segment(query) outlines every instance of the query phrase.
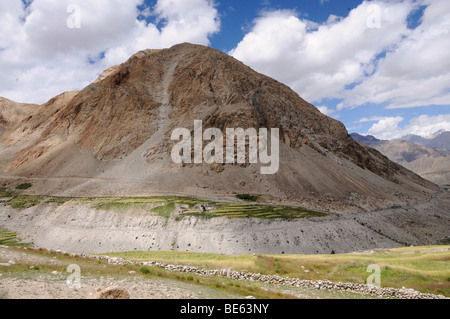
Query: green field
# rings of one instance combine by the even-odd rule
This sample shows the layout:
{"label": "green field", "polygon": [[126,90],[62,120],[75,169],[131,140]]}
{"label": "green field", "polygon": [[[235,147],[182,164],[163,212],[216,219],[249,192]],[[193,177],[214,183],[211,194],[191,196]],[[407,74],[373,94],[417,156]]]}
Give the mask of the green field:
{"label": "green field", "polygon": [[13,246],[29,246],[28,244],[22,243],[18,237],[17,233],[12,232],[5,230],[0,230],[0,245]]}
{"label": "green field", "polygon": [[13,191],[9,189],[5,188],[0,188],[0,198],[8,198],[16,196],[17,194]]}
{"label": "green field", "polygon": [[369,275],[366,268],[373,263],[381,267],[381,281],[382,287],[406,288],[412,288],[425,293],[441,294],[450,297],[450,246],[427,246],[425,247],[411,247],[391,249],[376,250],[372,253],[324,255],[241,255],[235,256],[181,252],[141,252],[137,251],[131,252],[108,254],[109,256],[120,257],[137,261],[156,261],[174,264],[190,265],[203,268],[216,269],[228,268],[238,270],[264,274],[274,274],[311,280],[328,280],[338,282],[364,283]]}
{"label": "green field", "polygon": [[205,211],[198,210],[196,211],[189,211],[183,214],[185,216],[194,216],[206,218],[220,217],[237,218],[281,218],[286,219],[320,217],[325,216],[328,214],[309,210],[299,207],[278,206],[244,203],[233,204],[227,203],[213,203],[216,209]]}
{"label": "green field", "polygon": [[46,204],[50,203],[61,205],[71,200],[75,204],[89,205],[95,209],[120,212],[124,212],[130,210],[145,212],[167,218],[174,217],[177,221],[189,216],[193,216],[201,218],[213,218],[217,217],[236,218],[281,218],[285,219],[321,217],[328,214],[305,209],[301,207],[275,206],[249,202],[239,203],[209,202],[209,204],[214,205],[215,209],[206,211],[200,210],[190,210],[178,215],[174,214],[178,206],[184,206],[192,209],[195,205],[205,203],[205,201],[190,197],[163,196],[149,197],[111,197],[89,198],[78,198],[60,197],[36,195],[26,195],[11,191],[4,188],[0,188],[0,197],[10,197],[6,204],[17,209],[26,209],[41,204]]}

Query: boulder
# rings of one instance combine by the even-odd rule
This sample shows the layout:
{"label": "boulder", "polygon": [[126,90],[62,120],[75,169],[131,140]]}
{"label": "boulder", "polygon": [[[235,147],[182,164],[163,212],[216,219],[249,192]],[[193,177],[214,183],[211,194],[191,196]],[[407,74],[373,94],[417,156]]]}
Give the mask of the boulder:
{"label": "boulder", "polygon": [[100,288],[96,290],[95,295],[94,295],[96,299],[130,299],[130,296],[128,292],[125,288],[121,287],[117,287],[113,286],[115,287]]}

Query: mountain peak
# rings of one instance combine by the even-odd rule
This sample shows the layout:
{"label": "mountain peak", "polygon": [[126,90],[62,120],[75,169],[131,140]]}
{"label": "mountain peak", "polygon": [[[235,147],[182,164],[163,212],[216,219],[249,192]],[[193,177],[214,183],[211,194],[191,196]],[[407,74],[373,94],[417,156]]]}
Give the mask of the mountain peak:
{"label": "mountain peak", "polygon": [[[272,198],[301,202],[307,206],[328,209],[374,207],[411,198],[423,197],[434,190],[434,186],[392,162],[373,149],[363,146],[352,139],[342,123],[324,115],[288,87],[271,78],[257,72],[227,54],[205,46],[182,43],[165,50],[145,50],[138,52],[125,62],[107,70],[94,82],[80,91],[48,102],[38,115],[24,120],[2,137],[10,146],[7,156],[3,153],[0,170],[18,176],[76,176],[80,179],[67,179],[66,192],[76,194],[90,190],[100,194],[131,193],[179,193],[191,195],[208,194],[256,193]],[[171,133],[178,128],[186,128],[193,133],[195,121],[202,121],[204,130],[214,128],[224,132],[229,128],[278,129],[280,138],[280,171],[273,175],[258,175],[260,164],[245,163],[241,164],[175,164],[169,156],[176,142],[171,140]],[[348,202],[348,196],[353,193],[359,193],[358,204]],[[108,180],[107,185],[101,185],[101,180]],[[333,201],[329,201],[328,194],[333,194]]]}

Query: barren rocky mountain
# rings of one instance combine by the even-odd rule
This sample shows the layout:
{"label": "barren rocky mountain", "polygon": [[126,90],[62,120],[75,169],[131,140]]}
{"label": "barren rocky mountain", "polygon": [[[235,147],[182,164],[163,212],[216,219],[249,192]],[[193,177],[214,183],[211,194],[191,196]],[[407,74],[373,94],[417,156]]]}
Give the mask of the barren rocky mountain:
{"label": "barren rocky mountain", "polygon": [[[259,194],[270,200],[279,201],[326,211],[359,211],[425,200],[438,191],[437,186],[393,162],[376,150],[355,141],[348,133],[342,123],[324,115],[288,87],[251,69],[233,58],[219,51],[199,45],[181,44],[165,50],[146,50],[137,53],[124,63],[108,70],[93,83],[80,91],[64,93],[39,106],[22,105],[1,101],[13,105],[14,112],[1,111],[0,172],[4,186],[14,185],[19,179],[34,182],[29,193],[81,196],[178,194],[217,198],[232,198],[235,193]],[[203,129],[214,127],[225,132],[225,128],[280,128],[280,170],[274,175],[260,175],[260,164],[176,164],[171,160],[170,151],[175,143],[170,137],[175,128],[187,128],[193,132],[194,120],[203,120]]]}
{"label": "barren rocky mountain", "polygon": [[29,104],[17,103],[4,98],[0,97],[0,135],[9,127],[13,127],[23,120],[25,118],[29,116],[39,109],[39,105]]}
{"label": "barren rocky mountain", "polygon": [[[406,141],[414,144],[418,144],[424,146],[435,149],[442,150],[450,151],[450,131],[440,131],[433,134],[428,138],[426,138],[416,135],[410,134],[394,140],[399,141]],[[445,154],[449,154],[448,152]]]}
{"label": "barren rocky mountain", "polygon": [[[448,147],[448,143],[445,139],[448,137],[448,132],[444,132],[432,139],[425,139],[418,136],[412,135],[405,137],[405,139],[416,141],[416,143],[400,140],[383,141],[377,139],[372,136],[363,136],[355,133],[351,134],[354,138],[362,143],[373,147],[393,161],[416,173],[422,177],[438,185],[450,185],[450,157]],[[432,148],[423,145],[430,145],[441,146],[438,148]]]}

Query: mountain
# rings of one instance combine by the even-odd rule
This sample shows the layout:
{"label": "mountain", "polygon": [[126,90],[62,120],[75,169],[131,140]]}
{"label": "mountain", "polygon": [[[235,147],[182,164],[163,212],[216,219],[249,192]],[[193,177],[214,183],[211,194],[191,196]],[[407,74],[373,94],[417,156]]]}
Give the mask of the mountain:
{"label": "mountain", "polygon": [[[448,132],[443,132],[431,139],[427,139],[414,135],[408,135],[403,138],[386,141],[379,140],[371,136],[365,136],[354,133],[350,134],[360,142],[373,147],[393,161],[416,173],[422,177],[429,180],[438,185],[450,185],[450,158],[448,148]],[[424,146],[423,144],[436,146],[440,147],[433,148],[430,146]],[[413,141],[417,141],[418,143],[409,142],[405,140]]]}
{"label": "mountain", "polygon": [[440,158],[444,156],[443,154],[434,149],[417,144],[412,143],[404,141],[386,141],[376,145],[375,148],[392,160],[397,163],[403,166],[408,163],[410,163],[418,159],[425,158]]}
{"label": "mountain", "polygon": [[405,141],[410,143],[417,144],[424,146],[427,146],[429,140],[428,139],[421,136],[412,134],[407,134],[409,135],[405,135],[399,138],[394,139],[392,140],[399,141]]}
{"label": "mountain", "polygon": [[371,135],[364,136],[357,133],[351,133],[350,136],[357,141],[366,145],[370,146],[374,146],[384,141],[378,139],[375,137]]}
{"label": "mountain", "polygon": [[444,149],[448,151],[447,154],[450,155],[450,131],[446,131],[441,133],[429,141],[428,145],[427,146],[432,148],[439,149]]}
{"label": "mountain", "polygon": [[[426,199],[437,191],[436,186],[390,160],[375,149],[358,143],[350,136],[342,123],[324,115],[287,86],[254,71],[242,63],[219,51],[207,47],[184,43],[165,50],[145,50],[137,53],[124,63],[105,71],[97,80],[80,91],[63,93],[40,106],[18,106],[21,115],[13,121],[7,119],[0,140],[0,179],[4,185],[13,185],[18,181],[28,180],[34,184],[30,192],[67,196],[97,196],[173,194],[201,196],[207,198],[234,198],[234,194],[257,194],[268,201],[289,203],[326,211],[360,211]],[[261,163],[222,164],[216,163],[173,163],[170,152],[177,142],[170,138],[176,128],[186,128],[194,134],[194,122],[202,120],[203,129],[216,128],[224,132],[229,128],[279,128],[279,171],[275,174],[260,175]]]}
{"label": "mountain", "polygon": [[38,109],[38,105],[31,104],[17,103],[7,99],[0,97],[0,134],[6,131],[7,127],[12,127],[16,125],[23,120],[23,119],[31,114]]}
{"label": "mountain", "polygon": [[[394,140],[401,141],[406,141],[412,143],[417,144],[431,148],[445,150],[450,151],[450,131],[440,131],[431,135],[430,138],[426,138],[416,135],[407,135]],[[450,154],[449,152],[446,153]]]}

